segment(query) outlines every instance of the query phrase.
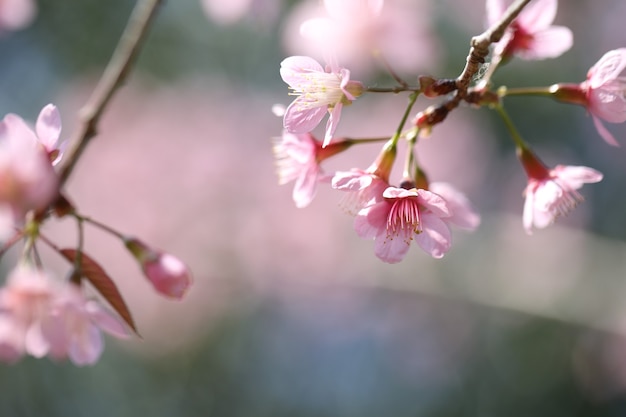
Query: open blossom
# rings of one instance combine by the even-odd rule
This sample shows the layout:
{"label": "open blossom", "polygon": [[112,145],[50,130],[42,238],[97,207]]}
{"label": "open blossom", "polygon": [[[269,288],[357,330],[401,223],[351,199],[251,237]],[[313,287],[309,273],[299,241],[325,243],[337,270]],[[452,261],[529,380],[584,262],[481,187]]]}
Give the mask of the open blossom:
{"label": "open blossom", "polygon": [[[555,18],[558,6],[558,0],[536,0],[529,3],[519,14],[509,27],[495,49],[494,54],[501,56],[505,60],[515,55],[525,59],[533,60],[557,57],[570,49],[573,43],[573,36],[570,29],[562,26],[555,26],[551,25]],[[486,6],[489,26],[495,24],[504,15],[505,7],[503,0],[487,0]]]}
{"label": "open blossom", "polygon": [[580,85],[587,98],[587,108],[592,115],[596,128],[605,141],[611,145],[618,146],[617,142],[613,136],[603,125],[600,119],[613,123],[621,123],[626,121],[626,77],[620,75],[626,67],[626,47],[607,52],[588,72],[587,79]]}
{"label": "open blossom", "polygon": [[582,166],[567,166],[559,165],[550,170],[544,167],[537,165],[533,167],[524,165],[529,176],[527,188],[524,190],[525,200],[523,215],[523,225],[528,234],[532,234],[532,228],[544,228],[553,223],[557,216],[565,215],[584,199],[577,190],[587,183],[595,183],[602,180],[603,175],[594,169]]}
{"label": "open blossom", "polygon": [[393,187],[388,187],[383,193],[382,200],[366,207],[360,211],[355,219],[355,230],[361,238],[375,238],[375,255],[387,263],[396,263],[401,261],[406,254],[413,239],[426,252],[435,258],[441,258],[451,247],[451,234],[449,228],[444,219],[452,215],[445,200],[437,194],[421,189],[405,189]]}
{"label": "open blossom", "polygon": [[127,337],[128,333],[124,325],[95,301],[86,299],[77,285],[66,282],[57,282],[41,270],[21,265],[13,271],[8,278],[6,287],[0,290],[0,359],[9,362],[17,361],[24,353],[37,357],[49,356],[58,360],[68,358],[75,364],[81,366],[95,363],[101,355],[104,346],[100,329],[118,337]]}
{"label": "open blossom", "polygon": [[360,82],[350,80],[350,71],[339,66],[331,60],[326,72],[319,63],[312,58],[304,56],[291,56],[282,61],[280,72],[282,78],[291,88],[297,97],[288,107],[284,115],[284,126],[290,133],[304,133],[312,131],[322,120],[328,110],[329,115],[323,146],[329,145],[337,126],[340,118],[343,105],[349,104],[363,93],[363,86]]}
{"label": "open blossom", "polygon": [[277,163],[277,170],[280,185],[295,181],[292,197],[297,207],[302,208],[308,206],[315,196],[318,182],[326,178],[320,165],[323,160],[348,148],[352,143],[348,141],[335,141],[322,149],[322,143],[316,140],[311,133],[295,134],[285,131],[282,136],[274,141],[273,148]]}

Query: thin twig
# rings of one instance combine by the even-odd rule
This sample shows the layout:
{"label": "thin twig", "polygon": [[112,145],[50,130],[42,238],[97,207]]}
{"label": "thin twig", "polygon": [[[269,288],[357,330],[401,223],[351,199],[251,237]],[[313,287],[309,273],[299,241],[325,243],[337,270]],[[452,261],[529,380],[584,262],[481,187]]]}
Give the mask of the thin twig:
{"label": "thin twig", "polygon": [[457,79],[457,86],[460,91],[466,91],[472,79],[478,72],[489,53],[489,46],[493,43],[498,43],[504,34],[506,29],[531,0],[516,0],[506,11],[498,22],[479,35],[471,38],[471,45],[464,69]]}
{"label": "thin twig", "polygon": [[72,147],[65,158],[65,163],[59,173],[61,185],[66,182],[87,145],[97,132],[97,126],[100,118],[115,92],[125,81],[136,58],[150,26],[156,15],[157,8],[163,0],[138,0],[127,25],[108,65],[87,103],[82,108],[79,114],[80,124],[78,129],[72,137],[70,141]]}

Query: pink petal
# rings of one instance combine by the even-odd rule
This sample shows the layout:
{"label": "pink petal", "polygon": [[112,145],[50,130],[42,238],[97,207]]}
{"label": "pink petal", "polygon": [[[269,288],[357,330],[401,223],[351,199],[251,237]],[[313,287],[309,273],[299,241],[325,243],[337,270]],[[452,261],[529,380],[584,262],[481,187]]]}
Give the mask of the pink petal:
{"label": "pink petal", "polygon": [[85,324],[85,328],[81,329],[81,334],[75,334],[69,348],[68,355],[73,363],[78,366],[91,365],[97,362],[103,352],[104,346],[102,335],[98,328],[92,324]]}
{"label": "pink petal", "polygon": [[334,189],[357,192],[369,186],[370,186],[373,180],[373,176],[360,170],[347,171],[339,171],[335,173],[332,179],[331,185]]}
{"label": "pink petal", "polygon": [[40,141],[49,153],[50,152],[55,149],[61,132],[61,119],[57,108],[52,104],[47,104],[41,111],[38,117],[35,128]]}
{"label": "pink petal", "polygon": [[102,307],[95,301],[88,301],[85,305],[85,311],[88,315],[90,320],[100,329],[115,337],[122,339],[129,338],[130,333],[127,327],[111,313]]}
{"label": "pink petal", "polygon": [[418,197],[418,190],[414,189],[407,189],[390,186],[385,189],[383,193],[383,197],[389,199],[395,198],[399,198]]}
{"label": "pink petal", "polygon": [[618,78],[614,80],[609,80],[601,86],[595,89],[588,89],[589,109],[590,112],[606,121],[613,123],[621,123],[626,121],[626,99],[623,92],[626,91],[626,80]]}
{"label": "pink petal", "polygon": [[30,326],[27,331],[25,335],[25,339],[24,344],[26,352],[31,355],[37,358],[40,358],[48,354],[50,350],[50,344],[46,336],[42,327],[42,323],[38,321]]}
{"label": "pink petal", "polygon": [[447,204],[446,200],[439,195],[429,191],[420,189],[418,191],[419,195],[418,196],[420,204],[426,208],[431,211],[438,217],[450,217],[452,214]]}
{"label": "pink petal", "polygon": [[614,136],[606,128],[598,117],[592,116],[594,124],[598,132],[603,139],[610,145],[617,147],[621,146],[616,140]]}
{"label": "pink petal", "polygon": [[504,12],[504,5],[502,0],[487,0],[486,4],[487,22],[488,26],[491,26],[498,22],[502,16]]}
{"label": "pink petal", "polygon": [[526,195],[523,212],[523,226],[527,234],[531,235],[532,231],[534,212],[534,191],[527,188],[525,193]]}
{"label": "pink petal", "polygon": [[374,247],[375,256],[387,263],[397,263],[403,260],[410,247],[411,240],[414,234],[413,230],[406,228],[408,229],[402,229],[396,236],[391,236],[387,234],[386,230],[381,231],[375,240]]}
{"label": "pink petal", "polygon": [[304,56],[292,56],[283,60],[281,63],[280,73],[283,81],[293,88],[297,88],[301,85],[306,85],[311,83],[308,77],[311,72],[324,72],[323,68],[317,61],[310,57]]}
{"label": "pink petal", "polygon": [[452,223],[464,229],[473,230],[479,226],[481,220],[480,215],[476,213],[471,203],[464,194],[458,191],[448,184],[440,182],[433,182],[429,187],[432,192],[438,194],[444,198],[451,213],[450,217],[446,218],[447,222]]}
{"label": "pink petal", "polygon": [[616,79],[626,66],[626,48],[621,48],[619,49],[612,50],[603,55],[600,59],[589,71],[587,77],[591,88],[595,89],[603,85],[608,82]]}
{"label": "pink petal", "polygon": [[532,45],[527,49],[523,49],[518,52],[520,56],[525,59],[545,59],[558,57],[571,48],[573,44],[573,35],[570,29],[562,26],[554,26],[534,34]]}
{"label": "pink petal", "polygon": [[292,196],[297,208],[303,208],[309,205],[315,196],[317,187],[318,179],[319,167],[313,160],[313,163],[308,165],[305,171],[300,174],[295,183]]}
{"label": "pink petal", "polygon": [[341,111],[343,106],[342,103],[337,103],[333,108],[331,112],[330,111],[330,116],[327,122],[326,131],[322,147],[326,147],[332,140],[338,124],[341,116]]}
{"label": "pink petal", "polygon": [[320,122],[323,118],[326,112],[326,107],[315,107],[311,108],[301,103],[305,100],[300,96],[293,101],[288,107],[285,113],[283,123],[285,129],[292,133],[307,133],[313,130]]}
{"label": "pink petal", "polygon": [[573,190],[581,188],[586,183],[597,183],[603,179],[603,174],[595,169],[583,166],[565,166],[559,165],[552,170],[556,175],[559,181],[564,183],[569,189]]}
{"label": "pink petal", "polygon": [[549,27],[554,20],[557,10],[558,4],[557,0],[536,0],[529,3],[518,16],[517,21],[527,32],[534,33]]}
{"label": "pink petal", "polygon": [[451,235],[450,230],[446,223],[437,216],[436,214],[428,212],[424,212],[421,216],[422,232],[416,235],[415,240],[418,245],[427,253],[433,257],[438,259],[443,257],[449,250],[451,246]]}
{"label": "pink petal", "polygon": [[390,204],[386,201],[381,201],[381,202],[371,205],[360,210],[354,221],[354,228],[359,237],[364,238],[376,238],[382,231],[386,230],[387,218],[390,208]]}
{"label": "pink petal", "polygon": [[31,128],[26,123],[22,118],[14,114],[7,114],[4,118],[2,122],[0,122],[0,138],[7,137],[17,142],[25,142],[33,144],[37,144],[38,140]]}
{"label": "pink petal", "polygon": [[350,80],[350,71],[344,68],[339,71],[341,80],[340,87],[346,98],[352,101],[356,99],[355,98],[346,88]]}

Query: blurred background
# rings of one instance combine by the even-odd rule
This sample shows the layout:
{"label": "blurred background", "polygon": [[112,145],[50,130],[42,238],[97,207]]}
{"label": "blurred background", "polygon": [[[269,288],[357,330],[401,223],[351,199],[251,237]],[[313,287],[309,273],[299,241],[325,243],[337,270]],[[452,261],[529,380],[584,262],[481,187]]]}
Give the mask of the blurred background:
{"label": "blurred background", "polygon": [[[272,0],[186,0],[165,2],[127,85],[114,98],[95,137],[67,185],[67,192],[81,212],[179,256],[193,269],[195,284],[184,302],[159,299],[120,242],[98,230],[87,229],[86,252],[104,266],[124,295],[143,338],[130,341],[108,340],[104,355],[94,367],[76,368],[72,364],[26,358],[14,365],[0,365],[0,416],[390,416],[626,416],[626,215],[624,151],[604,144],[584,109],[538,98],[510,98],[504,102],[516,126],[547,164],[589,165],[606,174],[603,182],[582,188],[587,201],[552,227],[529,236],[521,229],[522,191],[527,182],[501,121],[487,109],[459,108],[418,147],[419,158],[433,181],[450,181],[466,194],[482,214],[482,226],[471,235],[454,229],[454,246],[444,259],[434,260],[414,246],[401,264],[385,265],[373,255],[373,242],[359,239],[352,229],[352,218],[339,208],[340,194],[322,185],[310,207],[296,210],[291,199],[292,185],[278,186],[270,138],[281,134],[282,121],[271,113],[271,106],[291,101],[277,70],[283,57],[316,52],[297,33],[303,20],[324,14],[318,1]],[[12,111],[33,122],[42,107],[52,101],[62,112],[64,138],[76,129],[78,111],[88,97],[114,49],[134,4],[126,0],[34,1],[16,15],[5,14],[18,0],[0,0],[0,116]],[[337,40],[353,78],[371,85],[392,86],[392,79],[367,52],[374,42],[391,65],[411,83],[419,73],[456,78],[465,63],[470,37],[484,30],[484,2],[476,0],[387,0],[381,21],[373,23],[361,14],[345,24],[345,33]],[[583,81],[588,69],[608,50],[626,46],[624,0],[570,0],[561,2],[555,23],[573,29],[575,46],[559,59],[536,62],[513,61],[495,74],[495,85],[536,86]],[[355,137],[388,136],[395,130],[406,104],[406,95],[369,95],[345,109],[337,134]],[[354,148],[323,165],[327,172],[367,167],[378,153],[380,144]],[[61,246],[76,245],[76,229],[70,221],[49,221],[42,232]],[[46,265],[62,277],[69,267],[56,254],[46,253]],[[606,125],[625,147],[626,125]],[[4,256],[0,267],[3,277],[15,261]],[[420,98],[416,111],[432,103]]]}

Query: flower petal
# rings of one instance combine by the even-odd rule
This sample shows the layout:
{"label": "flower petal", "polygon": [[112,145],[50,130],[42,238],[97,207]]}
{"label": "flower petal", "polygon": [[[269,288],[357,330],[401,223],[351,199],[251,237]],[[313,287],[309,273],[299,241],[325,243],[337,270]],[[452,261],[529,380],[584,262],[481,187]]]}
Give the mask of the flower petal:
{"label": "flower petal", "polygon": [[311,131],[320,123],[326,112],[326,107],[314,107],[312,108],[303,103],[304,99],[301,95],[293,101],[288,107],[285,113],[283,123],[285,129],[292,133],[306,133]]}
{"label": "flower petal", "polygon": [[446,223],[435,214],[430,212],[423,212],[421,218],[422,232],[416,235],[415,240],[418,245],[427,253],[433,257],[438,259],[443,257],[449,250],[451,246],[451,233],[449,228]]}
{"label": "flower petal", "polygon": [[56,149],[62,126],[61,123],[61,118],[59,113],[57,107],[52,104],[47,104],[41,111],[38,117],[35,128],[39,140],[49,153],[50,152]]}
{"label": "flower petal", "polygon": [[572,32],[569,28],[561,26],[553,26],[534,34],[532,44],[526,49],[520,49],[518,52],[521,57],[525,59],[545,59],[558,57],[571,48],[573,44],[573,36]]}
{"label": "flower petal", "polygon": [[612,133],[608,131],[600,119],[596,116],[592,116],[595,127],[598,132],[603,139],[610,145],[617,147],[621,146],[620,145],[612,134]]}
{"label": "flower petal", "polygon": [[281,63],[280,73],[283,81],[293,88],[298,90],[301,85],[305,85],[310,82],[308,77],[311,72],[324,72],[323,68],[317,61],[310,57],[304,56],[292,56],[283,60]]}

